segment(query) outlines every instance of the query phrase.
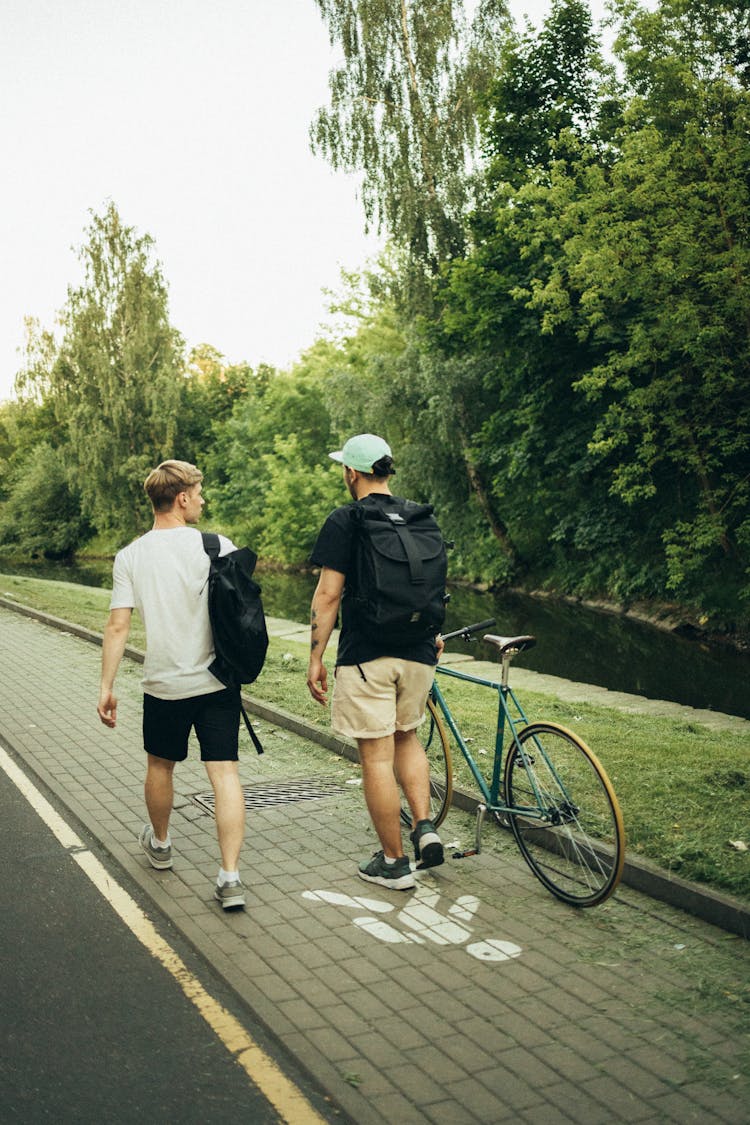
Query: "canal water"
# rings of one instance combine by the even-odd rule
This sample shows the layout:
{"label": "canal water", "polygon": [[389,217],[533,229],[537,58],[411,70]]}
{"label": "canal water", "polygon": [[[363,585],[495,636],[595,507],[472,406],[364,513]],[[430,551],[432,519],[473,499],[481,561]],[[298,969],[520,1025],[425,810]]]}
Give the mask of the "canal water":
{"label": "canal water", "polygon": [[[514,593],[486,594],[462,588],[452,589],[445,631],[492,617],[497,621],[492,631],[505,635],[532,634],[538,639],[536,647],[518,658],[519,666],[615,690],[750,718],[750,654],[688,638],[618,615],[546,598],[540,599]],[[309,603],[317,579],[309,574],[263,573],[259,575],[266,614],[304,622],[309,619]],[[107,587],[111,581],[111,564],[10,564],[0,560],[1,571]],[[497,659],[493,650],[479,642],[451,642],[448,647],[454,651],[465,651],[484,659]]]}

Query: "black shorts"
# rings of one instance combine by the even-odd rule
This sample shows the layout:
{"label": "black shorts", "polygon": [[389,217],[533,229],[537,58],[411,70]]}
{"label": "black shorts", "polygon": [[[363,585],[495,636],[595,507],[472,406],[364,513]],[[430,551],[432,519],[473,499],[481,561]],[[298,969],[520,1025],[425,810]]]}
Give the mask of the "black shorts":
{"label": "black shorts", "polygon": [[143,720],[143,741],[146,752],[156,757],[176,762],[185,760],[188,752],[188,740],[190,732],[194,728],[200,747],[202,761],[238,761],[238,747],[240,712],[240,694],[237,688],[226,689],[179,700],[161,699],[144,693]]}

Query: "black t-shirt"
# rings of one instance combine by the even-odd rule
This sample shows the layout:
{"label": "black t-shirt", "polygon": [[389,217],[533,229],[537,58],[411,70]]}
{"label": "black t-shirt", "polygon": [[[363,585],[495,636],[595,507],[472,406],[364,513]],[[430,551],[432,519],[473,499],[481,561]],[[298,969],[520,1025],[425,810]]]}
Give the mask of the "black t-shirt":
{"label": "black t-shirt", "polygon": [[[404,659],[431,665],[437,662],[436,645],[431,637],[404,648],[389,646],[363,634],[352,619],[351,592],[345,583],[341,606],[341,629],[336,660],[336,665],[355,665],[384,656],[398,656]],[[320,532],[310,557],[313,565],[329,568],[347,576],[351,574],[354,530],[353,504],[349,503],[334,510],[327,518]],[[386,505],[404,503],[397,498],[386,494],[378,494],[378,501]]]}

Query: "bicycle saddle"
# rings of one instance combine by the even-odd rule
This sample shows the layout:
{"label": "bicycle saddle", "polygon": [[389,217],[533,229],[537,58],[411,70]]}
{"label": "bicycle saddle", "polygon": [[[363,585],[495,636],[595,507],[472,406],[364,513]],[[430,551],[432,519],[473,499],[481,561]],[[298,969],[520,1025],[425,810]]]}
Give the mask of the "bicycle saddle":
{"label": "bicycle saddle", "polygon": [[484,641],[494,645],[497,647],[501,655],[513,655],[532,648],[536,643],[536,639],[534,636],[526,635],[511,637],[505,637],[497,635],[487,634],[483,636]]}

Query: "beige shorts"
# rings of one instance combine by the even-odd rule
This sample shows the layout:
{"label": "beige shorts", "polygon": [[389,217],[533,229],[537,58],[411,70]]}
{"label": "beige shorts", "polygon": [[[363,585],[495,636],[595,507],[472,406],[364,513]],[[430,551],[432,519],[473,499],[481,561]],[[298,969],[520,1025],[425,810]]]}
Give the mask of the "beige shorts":
{"label": "beige shorts", "polygon": [[434,677],[434,666],[394,657],[383,657],[358,665],[341,665],[336,668],[332,704],[332,727],[339,733],[356,739],[385,737],[397,731],[407,731],[415,728],[423,721],[426,702]]}

